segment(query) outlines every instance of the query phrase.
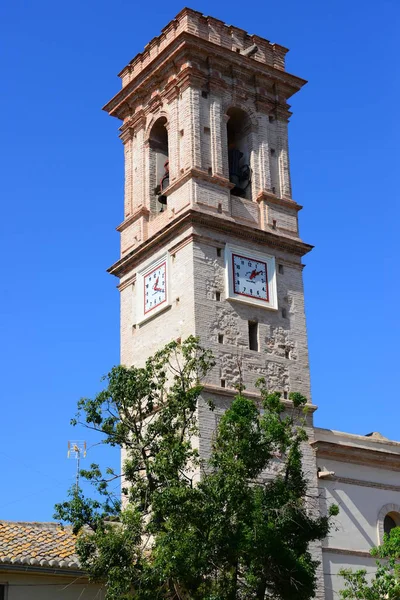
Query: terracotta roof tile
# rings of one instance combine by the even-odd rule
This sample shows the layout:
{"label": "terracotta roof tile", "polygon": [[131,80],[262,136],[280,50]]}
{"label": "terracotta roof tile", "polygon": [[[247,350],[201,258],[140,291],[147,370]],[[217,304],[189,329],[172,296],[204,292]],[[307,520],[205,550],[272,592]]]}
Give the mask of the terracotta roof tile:
{"label": "terracotta roof tile", "polygon": [[0,563],[7,564],[21,564],[34,566],[79,569],[79,561],[75,551],[76,538],[73,534],[71,527],[63,527],[57,523],[0,521]]}

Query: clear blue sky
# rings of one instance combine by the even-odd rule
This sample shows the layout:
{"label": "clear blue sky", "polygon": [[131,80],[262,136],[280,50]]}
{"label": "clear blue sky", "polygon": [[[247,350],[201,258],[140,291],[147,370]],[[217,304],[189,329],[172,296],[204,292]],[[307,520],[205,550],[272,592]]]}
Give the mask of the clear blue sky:
{"label": "clear blue sky", "polygon": [[[183,8],[182,2],[143,2],[91,0],[62,2],[9,0],[0,7],[1,71],[0,117],[2,209],[0,247],[3,267],[0,286],[1,370],[0,519],[51,520],[54,502],[62,500],[74,476],[75,464],[65,458],[68,438],[96,439],[69,426],[78,398],[100,390],[100,376],[119,360],[119,303],[116,281],[105,270],[118,258],[119,240],[114,228],[122,219],[123,195],[123,156],[117,122],[99,109],[119,90],[118,71]],[[294,197],[305,209],[300,213],[302,239],[317,246],[306,258],[305,287],[314,403],[320,407],[316,415],[316,425],[358,433],[374,430],[400,440],[398,409],[399,288],[398,249],[399,92],[398,41],[400,6],[397,0],[313,0],[277,2],[193,1],[191,7],[289,47],[287,70],[310,81],[293,100],[290,143]],[[87,463],[108,459],[116,465],[117,455],[95,447],[89,452]]]}

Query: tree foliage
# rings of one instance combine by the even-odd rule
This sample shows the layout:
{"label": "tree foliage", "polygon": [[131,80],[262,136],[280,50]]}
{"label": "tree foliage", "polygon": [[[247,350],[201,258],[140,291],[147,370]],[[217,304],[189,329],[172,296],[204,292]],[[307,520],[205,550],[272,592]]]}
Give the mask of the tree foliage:
{"label": "tree foliage", "polygon": [[[317,566],[308,549],[309,542],[325,537],[329,529],[329,517],[315,517],[309,507],[306,479],[303,472],[301,446],[306,440],[305,430],[299,423],[298,415],[303,411],[306,399],[298,393],[290,394],[294,411],[288,415],[278,393],[268,393],[263,381],[259,380],[260,400],[259,406],[240,391],[219,422],[208,461],[201,461],[195,442],[198,436],[197,405],[202,388],[201,381],[214,364],[211,354],[200,347],[196,338],[191,337],[181,344],[171,343],[148,360],[143,368],[116,366],[107,376],[107,387],[93,399],[82,398],[75,423],[81,423],[103,434],[105,443],[126,449],[126,457],[121,474],[108,470],[104,475],[95,464],[80,473],[98,489],[100,500],[86,499],[81,491],[71,490],[69,500],[56,506],[56,518],[72,523],[78,535],[77,550],[82,564],[93,580],[106,582],[107,600],[235,600],[272,598],[286,600],[305,600],[313,597],[316,584],[315,571]],[[123,505],[110,491],[110,483],[122,476]],[[274,479],[262,478],[270,463],[279,457],[280,471]]]}
{"label": "tree foliage", "polygon": [[344,569],[339,573],[344,577],[345,589],[340,592],[341,598],[349,600],[400,600],[400,566],[399,562],[400,556],[400,526],[391,530],[390,534],[385,534],[383,544],[377,547],[371,549],[371,555],[379,560],[376,561],[376,571],[372,577],[369,577],[366,569],[355,571],[348,569]]}

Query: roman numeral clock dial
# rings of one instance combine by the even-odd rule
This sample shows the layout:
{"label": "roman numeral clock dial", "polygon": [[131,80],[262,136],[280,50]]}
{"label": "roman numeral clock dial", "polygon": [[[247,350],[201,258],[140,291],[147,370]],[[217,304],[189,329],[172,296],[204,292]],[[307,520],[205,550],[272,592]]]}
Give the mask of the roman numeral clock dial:
{"label": "roman numeral clock dial", "polygon": [[275,272],[275,260],[273,256],[263,254],[258,252],[250,253],[244,250],[227,246],[226,251],[226,266],[227,276],[228,298],[238,300],[272,309],[277,309],[276,279]]}

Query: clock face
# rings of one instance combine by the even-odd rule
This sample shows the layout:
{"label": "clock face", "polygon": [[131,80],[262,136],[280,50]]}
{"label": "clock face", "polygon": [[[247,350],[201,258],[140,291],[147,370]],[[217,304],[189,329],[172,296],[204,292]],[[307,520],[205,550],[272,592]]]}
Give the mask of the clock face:
{"label": "clock face", "polygon": [[146,315],[162,304],[166,302],[167,298],[166,281],[166,262],[163,262],[152,270],[145,274],[143,278],[144,288],[144,314]]}
{"label": "clock face", "polygon": [[225,250],[226,284],[227,298],[232,300],[239,301],[258,306],[271,310],[277,310],[278,306],[275,257],[255,249],[242,249],[238,246],[232,246],[227,244]]}
{"label": "clock face", "polygon": [[257,258],[243,256],[232,253],[233,285],[233,290],[235,294],[263,301],[269,303],[268,268],[267,263]]}

